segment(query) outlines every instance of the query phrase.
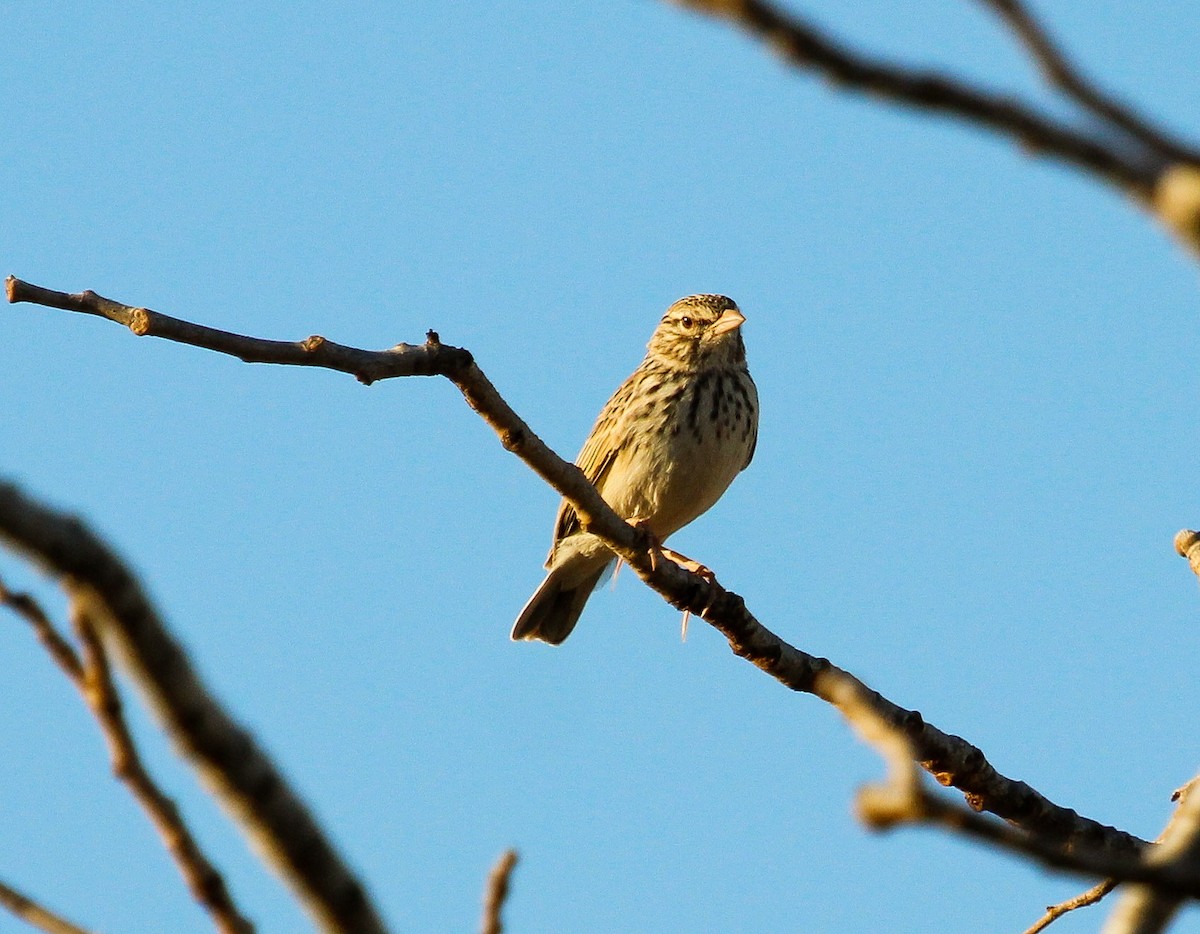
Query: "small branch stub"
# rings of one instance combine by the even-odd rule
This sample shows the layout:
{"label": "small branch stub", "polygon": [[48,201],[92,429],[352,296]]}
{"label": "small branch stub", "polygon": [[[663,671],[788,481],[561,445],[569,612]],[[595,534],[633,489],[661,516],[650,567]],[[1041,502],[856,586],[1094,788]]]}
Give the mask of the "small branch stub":
{"label": "small branch stub", "polygon": [[519,858],[516,850],[508,849],[497,861],[490,872],[485,889],[483,914],[480,928],[481,934],[502,934],[504,929],[502,915],[503,908],[509,894],[511,876]]}
{"label": "small branch stub", "polygon": [[134,308],[130,315],[129,328],[136,336],[145,336],[150,332],[151,326],[151,318],[146,308]]}

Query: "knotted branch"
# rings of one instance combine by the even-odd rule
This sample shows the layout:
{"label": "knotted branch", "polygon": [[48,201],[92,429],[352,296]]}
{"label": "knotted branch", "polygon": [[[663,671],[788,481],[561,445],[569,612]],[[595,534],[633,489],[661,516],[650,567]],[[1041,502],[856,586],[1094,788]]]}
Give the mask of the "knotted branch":
{"label": "knotted branch", "polygon": [[[925,722],[919,713],[898,706],[825,660],[797,649],[759,623],[740,596],[669,561],[654,561],[643,532],[625,522],[605,503],[580,470],[553,453],[504,400],[467,352],[438,345],[444,351],[433,356],[432,370],[453,381],[467,401],[494,430],[504,445],[574,506],[585,528],[603,538],[612,550],[670,604],[705,619],[726,637],[732,650],[792,690],[812,694],[842,709],[835,685],[850,682],[859,686],[857,695],[884,721],[908,737],[915,759],[941,783],[961,790],[973,810],[993,812],[1069,858],[1074,850],[1133,858],[1146,847],[1145,841],[1053,803],[1029,785],[998,773],[978,748]],[[31,295],[49,294],[51,306],[92,313],[97,301],[107,302],[114,320],[135,310],[88,293],[74,296],[47,290],[34,291],[11,277],[8,281],[10,300],[32,300]],[[377,352],[346,349],[369,368],[372,356],[389,359],[422,352],[409,344]],[[255,338],[238,337],[239,355],[261,360],[279,342],[262,342],[265,349],[255,350]],[[197,345],[229,354],[225,340],[202,343],[203,330],[189,331]],[[412,374],[401,361],[391,370],[370,368],[380,378]],[[325,365],[306,357],[304,365]],[[271,362],[299,362],[289,358]]]}
{"label": "knotted branch", "polygon": [[826,675],[830,693],[859,736],[879,752],[888,766],[888,780],[861,788],[856,801],[861,820],[875,829],[886,830],[907,824],[931,825],[991,843],[1000,848],[1028,856],[1051,867],[1153,886],[1155,891],[1193,898],[1200,898],[1200,862],[1194,859],[1169,862],[1155,859],[1157,850],[1122,854],[1094,848],[1084,841],[1066,850],[1050,841],[1011,823],[1000,822],[927,788],[915,763],[915,752],[908,734],[880,715],[877,706],[858,680],[840,673]]}

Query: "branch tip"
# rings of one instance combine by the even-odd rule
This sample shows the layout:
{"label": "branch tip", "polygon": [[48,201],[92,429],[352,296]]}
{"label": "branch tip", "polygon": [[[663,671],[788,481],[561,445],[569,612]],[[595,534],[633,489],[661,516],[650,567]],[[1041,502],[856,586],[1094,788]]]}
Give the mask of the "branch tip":
{"label": "branch tip", "polygon": [[519,858],[516,849],[509,849],[501,855],[489,873],[485,889],[483,915],[481,923],[481,934],[502,934],[503,929],[502,910],[509,893],[511,876]]}

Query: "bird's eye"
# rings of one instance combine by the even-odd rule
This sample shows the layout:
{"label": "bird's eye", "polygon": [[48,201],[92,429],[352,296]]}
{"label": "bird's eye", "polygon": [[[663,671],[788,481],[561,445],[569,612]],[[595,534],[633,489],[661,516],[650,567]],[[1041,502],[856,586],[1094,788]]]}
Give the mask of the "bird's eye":
{"label": "bird's eye", "polygon": [[690,316],[685,316],[680,319],[681,326],[686,330],[690,330],[694,325],[694,321]]}

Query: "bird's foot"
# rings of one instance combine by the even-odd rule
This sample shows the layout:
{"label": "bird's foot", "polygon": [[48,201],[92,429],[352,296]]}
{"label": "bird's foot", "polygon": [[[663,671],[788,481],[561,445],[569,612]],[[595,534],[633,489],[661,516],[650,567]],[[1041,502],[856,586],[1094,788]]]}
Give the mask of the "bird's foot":
{"label": "bird's foot", "polygon": [[[714,583],[716,579],[715,573],[706,566],[672,549],[665,547],[657,536],[648,526],[648,521],[640,516],[635,516],[626,521],[640,530],[647,537],[649,545],[648,552],[652,571],[656,571],[660,558],[666,558],[685,570],[695,573],[709,583]],[[684,610],[681,629],[681,641],[686,642],[687,633],[691,614],[689,610]],[[618,570],[621,562],[618,558]]]}
{"label": "bird's foot", "polygon": [[696,574],[703,578],[707,583],[713,583],[716,579],[715,573],[706,566],[675,551],[660,545],[659,550],[661,555],[668,558],[684,569]]}
{"label": "bird's foot", "polygon": [[645,536],[648,546],[648,555],[652,571],[657,571],[658,561],[663,553],[662,542],[649,526],[649,520],[644,517],[635,515],[626,521],[637,529]]}

